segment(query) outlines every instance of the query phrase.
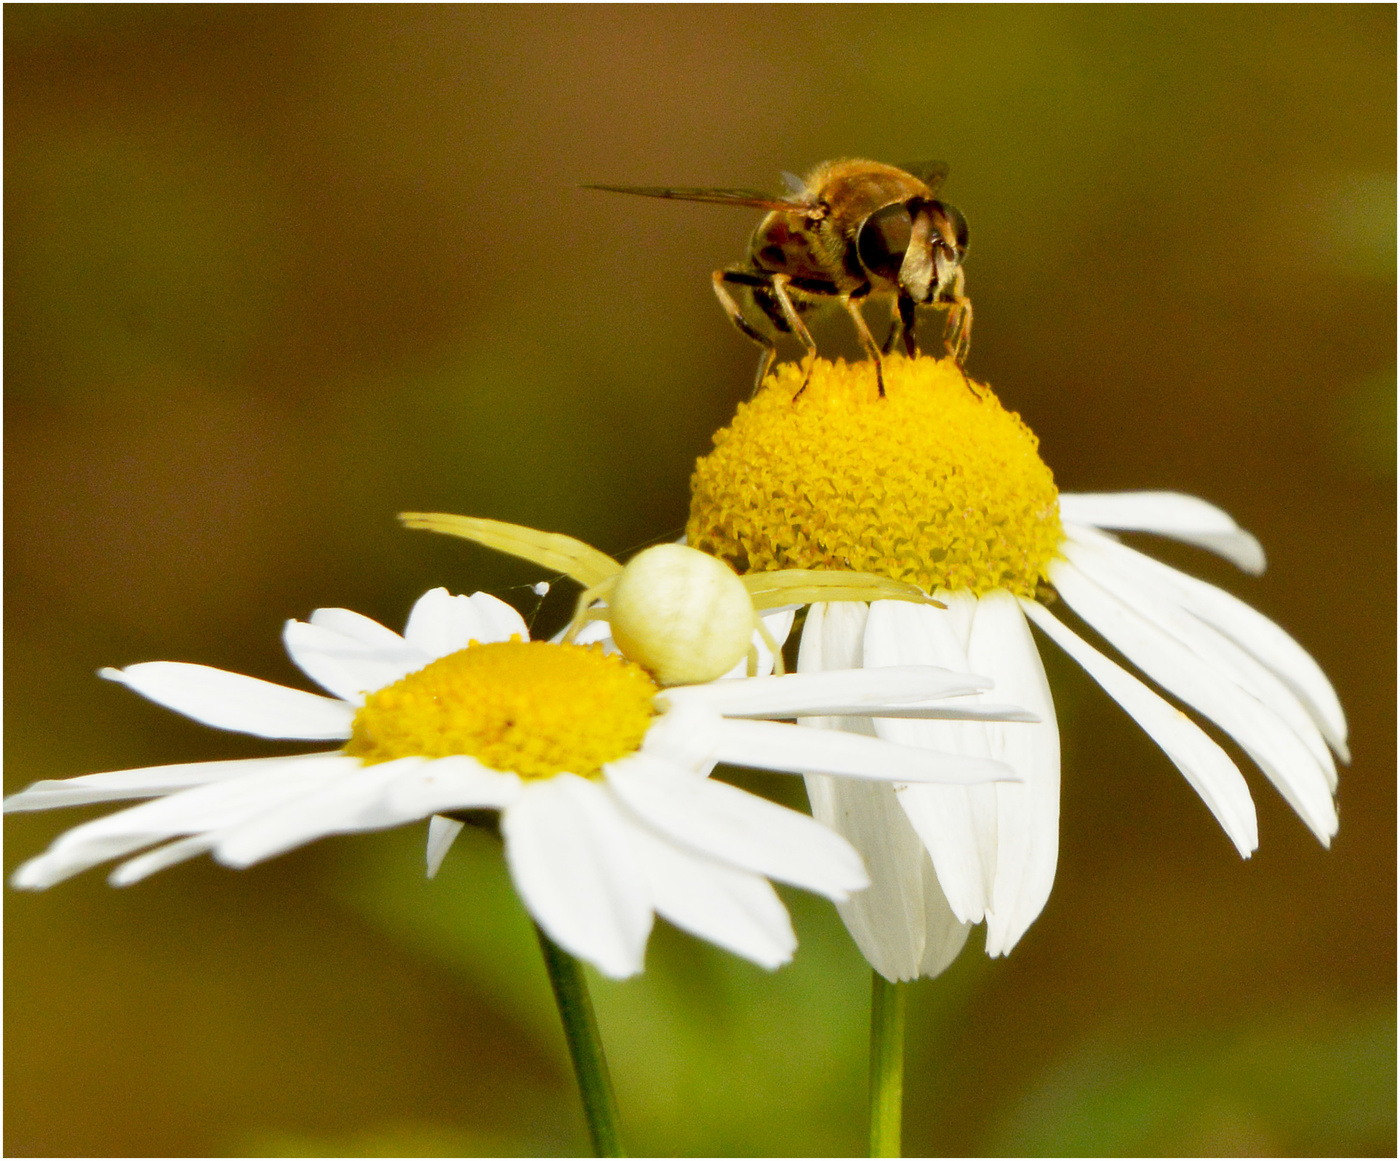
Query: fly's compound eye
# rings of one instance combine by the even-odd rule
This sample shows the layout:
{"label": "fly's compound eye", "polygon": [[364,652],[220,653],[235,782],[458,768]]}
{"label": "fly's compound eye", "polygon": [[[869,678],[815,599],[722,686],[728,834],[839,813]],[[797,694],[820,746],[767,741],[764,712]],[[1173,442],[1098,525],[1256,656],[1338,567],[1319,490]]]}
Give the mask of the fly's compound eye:
{"label": "fly's compound eye", "polygon": [[956,241],[956,252],[959,262],[963,258],[968,247],[969,236],[968,227],[965,217],[954,207],[946,203],[934,202],[935,207],[942,212]]}
{"label": "fly's compound eye", "polygon": [[861,226],[857,240],[858,255],[865,269],[871,274],[889,281],[897,281],[905,254],[909,246],[912,232],[912,215],[908,203],[895,203],[872,213]]}

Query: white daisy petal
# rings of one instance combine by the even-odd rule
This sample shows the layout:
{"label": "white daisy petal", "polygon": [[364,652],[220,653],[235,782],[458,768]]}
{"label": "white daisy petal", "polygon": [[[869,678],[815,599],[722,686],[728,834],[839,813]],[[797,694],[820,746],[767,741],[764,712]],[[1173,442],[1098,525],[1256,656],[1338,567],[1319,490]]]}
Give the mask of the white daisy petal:
{"label": "white daisy petal", "polygon": [[1255,575],[1261,574],[1266,568],[1265,554],[1258,540],[1236,524],[1226,512],[1196,497],[1176,492],[1124,492],[1120,493],[1061,493],[1059,499],[1062,520],[1067,524],[1081,524],[1095,527],[1154,533],[1197,545],[1224,557],[1246,572]]}
{"label": "white daisy petal", "polygon": [[[923,867],[929,860],[890,786],[809,774],[804,777],[814,817],[849,840],[865,860],[872,886],[837,905],[838,912],[868,961],[889,980],[916,978],[926,942]],[[859,667],[864,660],[864,638],[870,609],[862,603],[819,603],[810,607],[798,655],[798,673]],[[874,736],[875,726],[870,717],[805,717],[804,725]]]}
{"label": "white daisy petal", "polygon": [[269,738],[311,740],[348,739],[355,711],[348,703],[253,678],[201,665],[173,662],[148,662],[117,669],[105,668],[98,675],[126,685],[149,699],[208,725]]}
{"label": "white daisy petal", "polygon": [[899,785],[894,788],[898,802],[928,852],[949,905],[959,921],[965,923],[981,922],[985,917],[995,865],[996,824],[995,799],[988,803],[976,802],[961,788],[921,785]]}
{"label": "white daisy petal", "polygon": [[813,818],[845,838],[861,856],[871,881],[870,887],[837,904],[838,912],[865,959],[889,981],[910,980],[919,977],[925,942],[925,907],[921,867],[928,861],[922,844],[905,816],[890,785],[859,782],[809,774],[805,778]]}
{"label": "white daisy petal", "polygon": [[448,810],[467,809],[503,809],[519,797],[522,783],[517,775],[488,768],[465,754],[423,761],[417,768],[403,770],[388,789],[386,802],[391,809],[407,818],[422,817]]}
{"label": "white daisy petal", "polygon": [[938,699],[973,693],[990,688],[992,681],[964,673],[956,673],[929,665],[800,673],[666,689],[661,697],[675,704],[698,699],[728,717],[781,718],[800,716],[866,716],[881,710],[927,713],[939,710]]}
{"label": "white daisy petal", "polygon": [[824,602],[810,605],[799,648],[798,671],[803,673],[829,670],[858,669],[863,665],[863,642],[870,606],[861,602]]}
{"label": "white daisy petal", "polygon": [[362,705],[365,694],[382,688],[427,665],[434,658],[395,636],[393,644],[369,644],[324,625],[288,620],[284,626],[283,641],[291,659],[307,676],[338,697],[354,705]]}
{"label": "white daisy petal", "polygon": [[210,850],[217,840],[214,835],[195,835],[167,843],[155,849],[119,865],[108,877],[108,883],[114,887],[129,886],[159,871],[196,857]]}
{"label": "white daisy petal", "polygon": [[[982,921],[991,898],[991,886],[996,864],[997,794],[993,787],[896,787],[899,802],[928,851],[949,904],[960,922]],[[864,641],[865,665],[870,668],[919,662],[964,670],[971,668],[966,649],[970,641],[977,606],[975,598],[939,594],[949,607],[945,610],[903,602],[881,601],[872,603]],[[984,761],[990,756],[986,732],[982,724],[878,719],[874,727],[881,738],[909,747],[964,756],[963,761]]]}
{"label": "white daisy petal", "polygon": [[240,777],[264,767],[322,758],[322,754],[301,755],[179,764],[83,775],[67,779],[43,780],[4,800],[4,812],[9,813],[167,795],[211,782]]}
{"label": "white daisy petal", "polygon": [[382,829],[424,816],[395,810],[387,801],[387,790],[394,780],[427,763],[427,759],[413,757],[345,770],[334,782],[312,787],[293,801],[286,801],[222,829],[212,854],[222,864],[241,869],[328,835]]}
{"label": "white daisy petal", "polygon": [[[982,758],[900,744],[838,731],[828,731],[774,722],[722,719],[716,729],[717,759],[730,764],[783,771],[793,770],[875,780],[971,786],[994,782],[1018,780],[1019,776],[1003,764]],[[921,726],[932,723],[902,722],[897,724]]]}
{"label": "white daisy petal", "polygon": [[686,850],[655,835],[643,824],[635,823],[630,837],[656,911],[675,925],[771,970],[789,961],[797,943],[787,911],[766,878]]}
{"label": "white daisy petal", "polygon": [[1072,536],[1063,546],[1064,556],[1090,578],[1182,644],[1227,679],[1272,709],[1302,741],[1326,776],[1333,792],[1337,786],[1337,773],[1328,744],[1307,708],[1280,678],[1224,634],[1183,609],[1176,593],[1153,570],[1138,568],[1130,553],[1116,554],[1099,539],[1081,542]]}
{"label": "white daisy petal", "polygon": [[1015,769],[1024,781],[995,786],[997,817],[996,864],[987,914],[987,954],[1007,954],[1042,910],[1051,892],[1057,863],[1060,784],[1060,746],[1053,701],[1040,656],[1020,606],[1008,592],[994,591],[980,598],[969,645],[969,664],[995,677],[997,692],[1034,710],[1041,720],[1035,725],[989,726],[984,729],[990,755]]}
{"label": "white daisy petal", "polygon": [[1271,710],[1221,676],[1215,668],[1191,654],[1186,648],[1092,580],[1070,562],[1062,559],[1051,564],[1049,578],[1068,605],[1157,683],[1219,725],[1245,749],[1325,846],[1337,829],[1337,818],[1327,775],[1304,744]]}
{"label": "white daisy petal", "polygon": [[429,821],[429,831],[426,852],[426,870],[427,878],[431,879],[436,876],[448,851],[457,837],[464,828],[465,824],[457,820],[434,814]]}
{"label": "white daisy petal", "polygon": [[1155,576],[1166,588],[1175,593],[1183,608],[1224,634],[1275,674],[1299,697],[1328,741],[1343,761],[1348,761],[1346,718],[1332,685],[1314,659],[1280,627],[1236,596],[1089,530],[1075,530],[1075,540],[1096,545],[1115,560],[1131,562],[1129,566]]}
{"label": "white daisy petal", "polygon": [[391,651],[403,647],[403,637],[370,618],[350,610],[339,608],[321,608],[314,611],[308,619],[309,623],[349,638],[371,648]]}
{"label": "white daisy petal", "polygon": [[710,857],[838,899],[869,884],[858,855],[846,841],[804,815],[726,784],[695,776],[648,755],[638,754],[605,766],[606,784],[636,816],[673,840]]}
{"label": "white daisy petal", "polygon": [[1184,714],[1174,708],[1136,678],[1089,645],[1038,604],[1022,598],[1021,605],[1029,619],[1084,668],[1089,675],[1150,735],[1196,790],[1244,858],[1258,846],[1257,820],[1246,782],[1226,753]]}
{"label": "white daisy petal", "polygon": [[541,928],[564,950],[589,961],[612,978],[624,978],[642,971],[644,950],[652,921],[652,903],[644,885],[627,827],[604,787],[569,773],[526,783],[520,798],[502,813],[501,823],[508,865],[518,893]]}
{"label": "white daisy petal", "polygon": [[11,876],[10,883],[13,888],[35,890],[44,889],[108,860],[125,856],[167,836],[143,834],[95,836],[80,845],[70,845],[58,850],[56,844],[44,853],[21,864]]}
{"label": "white daisy petal", "polygon": [[239,777],[213,782],[135,806],[75,827],[59,836],[44,853],[22,865],[11,880],[16,887],[44,888],[105,861],[172,838],[217,831],[298,798],[359,768],[359,761],[338,754],[305,756],[281,761],[269,759],[260,770]]}
{"label": "white daisy petal", "polygon": [[474,639],[484,643],[491,641],[507,641],[517,636],[523,641],[530,640],[529,628],[520,613],[508,603],[485,592],[476,592],[470,597],[482,634]]}
{"label": "white daisy petal", "polygon": [[688,704],[670,710],[654,718],[642,743],[641,752],[703,776],[707,775],[720,760],[721,739],[720,734],[724,721],[719,715],[701,704]]}
{"label": "white daisy petal", "polygon": [[410,614],[404,635],[405,640],[435,659],[465,648],[472,641],[487,643],[509,640],[513,634],[528,642],[529,631],[519,613],[509,604],[485,593],[453,596],[444,587],[428,591],[416,603]]}
{"label": "white daisy petal", "polygon": [[971,929],[971,924],[960,922],[949,906],[930,859],[926,856],[922,861],[923,893],[925,904],[924,926],[925,936],[923,957],[920,963],[918,974],[925,977],[937,977],[954,961],[965,945]]}

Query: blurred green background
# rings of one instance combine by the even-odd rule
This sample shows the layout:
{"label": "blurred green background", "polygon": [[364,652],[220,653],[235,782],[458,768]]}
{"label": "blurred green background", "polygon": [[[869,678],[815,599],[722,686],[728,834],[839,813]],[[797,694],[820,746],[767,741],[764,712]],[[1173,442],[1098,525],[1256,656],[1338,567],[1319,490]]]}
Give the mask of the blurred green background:
{"label": "blurred green background", "polygon": [[[1066,489],[1178,488],[1220,503],[1263,540],[1272,567],[1254,580],[1192,549],[1153,544],[1152,552],[1234,590],[1292,631],[1333,677],[1352,722],[1355,763],[1341,777],[1341,834],[1324,852],[1253,769],[1262,847],[1244,863],[1167,761],[1073,666],[1049,657],[1065,746],[1062,851],[1055,895],[1009,960],[987,961],[979,935],[947,976],[914,989],[905,1145],[910,1153],[1395,1154],[1395,8],[1307,7],[5,7],[6,788],[89,771],[285,750],[196,726],[93,677],[100,665],[180,658],[303,685],[278,645],[282,620],[340,604],[397,626],[425,588],[490,589],[531,613],[537,572],[467,545],[396,528],[399,509],[470,512],[572,533],[617,554],[682,527],[692,463],[748,391],[756,355],[713,302],[708,272],[741,256],[756,214],[579,191],[582,182],[765,186],[830,156],[948,160],[947,196],[971,221],[968,285],[978,313],[970,369],[1027,419]],[[119,892],[92,873],[42,895],[6,893],[5,1152],[11,1155],[575,1153],[586,1143],[536,947],[489,840],[468,834],[434,883],[421,877],[423,828],[327,841],[243,874],[195,863]],[[843,1154],[862,1150],[868,974],[828,904],[788,892],[802,944],[794,964],[771,975],[666,928],[654,934],[646,976],[595,992],[635,1153]],[[84,812],[8,819],[7,872]],[[800,803],[796,780],[748,778],[754,789]],[[826,351],[855,349],[840,320],[818,333]],[[562,622],[564,587],[538,613],[541,630]]]}

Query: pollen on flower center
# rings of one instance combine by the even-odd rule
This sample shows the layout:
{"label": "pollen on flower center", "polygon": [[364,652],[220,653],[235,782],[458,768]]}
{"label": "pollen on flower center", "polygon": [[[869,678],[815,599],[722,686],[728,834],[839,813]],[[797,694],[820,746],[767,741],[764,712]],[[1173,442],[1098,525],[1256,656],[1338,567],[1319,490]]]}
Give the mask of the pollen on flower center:
{"label": "pollen on flower center", "polygon": [[369,695],[355,719],[346,752],[370,764],[411,756],[435,758],[467,754],[489,767],[529,778],[547,778],[564,771],[592,777],[606,764],[638,749],[648,727],[657,686],[641,667],[598,648],[517,640],[467,646]]}
{"label": "pollen on flower center", "polygon": [[983,385],[972,387],[952,360],[886,358],[886,398],[878,398],[870,365],[817,360],[807,387],[799,394],[803,369],[794,363],[781,366],[750,403],[741,404],[731,425],[716,434],[714,451],[697,461],[686,542],[731,563],[739,573],[794,568],[866,571],[917,584],[927,591],[968,589],[979,595],[996,588],[1031,597],[1062,540],[1057,491],[1050,471],[1038,455],[1038,438]]}

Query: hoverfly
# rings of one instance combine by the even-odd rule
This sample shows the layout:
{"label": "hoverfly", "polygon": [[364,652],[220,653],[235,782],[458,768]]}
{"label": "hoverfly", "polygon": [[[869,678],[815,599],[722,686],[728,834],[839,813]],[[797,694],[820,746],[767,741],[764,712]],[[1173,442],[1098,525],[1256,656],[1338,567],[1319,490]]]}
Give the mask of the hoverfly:
{"label": "hoverfly", "polygon": [[[769,210],[751,238],[747,263],[714,271],[713,288],[728,317],[741,332],[765,349],[756,382],[761,384],[777,356],[776,338],[747,317],[730,288],[738,287],[778,334],[792,333],[813,357],[817,347],[801,317],[825,301],[836,299],[849,315],[875,367],[880,396],[885,395],[881,359],[902,338],[906,354],[915,354],[915,307],[924,303],[948,311],[943,337],[946,350],[961,365],[970,345],[972,306],[966,295],[962,264],[969,238],[964,216],[935,196],[948,171],[945,163],[929,162],[896,166],[856,159],[821,163],[804,180],[784,173],[790,194],[780,197],[754,190],[593,185],[589,188],[663,198],[743,206]],[[875,295],[894,297],[891,326],[883,347],[877,346],[859,304]]]}

